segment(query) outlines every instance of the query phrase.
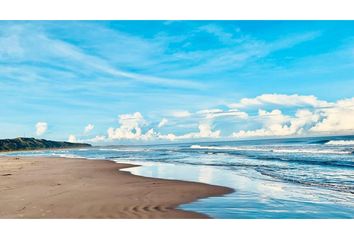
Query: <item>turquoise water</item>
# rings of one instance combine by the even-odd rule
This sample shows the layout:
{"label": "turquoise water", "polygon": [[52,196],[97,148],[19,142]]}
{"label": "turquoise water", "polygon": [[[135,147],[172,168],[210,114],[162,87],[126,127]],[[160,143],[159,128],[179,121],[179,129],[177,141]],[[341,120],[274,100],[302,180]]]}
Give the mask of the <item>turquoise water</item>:
{"label": "turquoise water", "polygon": [[181,205],[181,209],[204,213],[214,218],[354,218],[354,137],[328,137],[326,138],[311,138],[224,142],[193,143],[141,146],[116,146],[69,150],[40,151],[11,153],[7,155],[41,155],[48,156],[81,157],[92,159],[108,159],[119,162],[138,164],[143,166],[124,169],[138,175],[161,178],[194,181],[226,186],[235,189],[235,193],[200,200],[189,204]]}

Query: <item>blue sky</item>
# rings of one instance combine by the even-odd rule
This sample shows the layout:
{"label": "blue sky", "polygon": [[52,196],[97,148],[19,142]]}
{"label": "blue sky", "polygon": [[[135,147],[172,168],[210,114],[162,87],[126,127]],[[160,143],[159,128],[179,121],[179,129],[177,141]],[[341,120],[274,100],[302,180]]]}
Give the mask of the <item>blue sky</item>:
{"label": "blue sky", "polygon": [[234,139],[268,137],[339,134],[354,134],[354,22],[350,21],[27,21],[0,21],[0,28],[0,122],[0,138],[27,136],[59,140],[86,141],[101,144],[111,143],[160,142],[214,139]]}

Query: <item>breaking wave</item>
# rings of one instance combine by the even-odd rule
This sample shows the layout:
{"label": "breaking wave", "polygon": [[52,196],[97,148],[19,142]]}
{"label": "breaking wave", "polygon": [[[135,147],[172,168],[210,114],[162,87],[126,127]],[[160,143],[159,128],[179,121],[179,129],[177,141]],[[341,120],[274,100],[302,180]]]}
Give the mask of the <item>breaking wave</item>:
{"label": "breaking wave", "polygon": [[[220,146],[207,146],[195,145],[191,145],[190,148],[193,149],[215,150],[234,151],[247,151],[264,152],[285,153],[293,153],[314,154],[353,154],[354,150],[348,149],[345,150],[341,149],[332,149],[300,148],[282,148],[266,147],[268,148],[261,147],[263,148],[257,147],[242,147]],[[354,141],[352,141],[353,143],[354,145]]]}
{"label": "breaking wave", "polygon": [[325,145],[338,145],[349,146],[354,145],[354,140],[332,140],[327,142],[326,141]]}

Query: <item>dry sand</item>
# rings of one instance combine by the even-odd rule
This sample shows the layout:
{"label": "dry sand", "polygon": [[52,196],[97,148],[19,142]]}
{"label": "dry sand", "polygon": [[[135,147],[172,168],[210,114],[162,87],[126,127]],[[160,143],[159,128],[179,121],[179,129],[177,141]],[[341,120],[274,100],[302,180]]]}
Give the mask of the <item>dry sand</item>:
{"label": "dry sand", "polygon": [[222,195],[234,191],[229,188],[199,183],[181,181],[150,178],[133,175],[128,172],[119,171],[119,169],[135,166],[127,164],[118,164],[112,161],[62,158],[27,157],[0,157],[0,218],[206,218],[206,215],[175,209],[178,205],[194,201],[201,198]]}

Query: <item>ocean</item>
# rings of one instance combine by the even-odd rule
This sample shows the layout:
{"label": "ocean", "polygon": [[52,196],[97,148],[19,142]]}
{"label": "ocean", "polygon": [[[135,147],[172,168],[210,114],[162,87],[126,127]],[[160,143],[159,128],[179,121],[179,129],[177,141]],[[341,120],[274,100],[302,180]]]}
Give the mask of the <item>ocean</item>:
{"label": "ocean", "polygon": [[138,175],[160,178],[193,181],[225,186],[233,188],[235,192],[224,196],[202,199],[192,203],[179,206],[180,209],[194,211],[206,214],[214,218],[246,219],[250,218],[263,219],[303,218],[307,219],[328,218],[354,218],[354,136],[338,136],[334,137],[325,137],[237,141],[190,143],[182,143],[158,145],[123,146],[109,146],[78,149],[33,151],[6,153],[1,155],[43,156],[68,157],[95,159],[106,159],[118,162],[137,164],[142,166],[123,170]]}

